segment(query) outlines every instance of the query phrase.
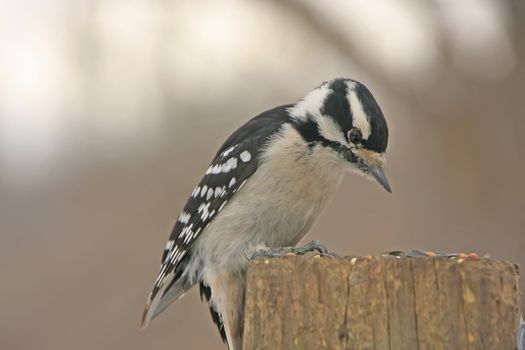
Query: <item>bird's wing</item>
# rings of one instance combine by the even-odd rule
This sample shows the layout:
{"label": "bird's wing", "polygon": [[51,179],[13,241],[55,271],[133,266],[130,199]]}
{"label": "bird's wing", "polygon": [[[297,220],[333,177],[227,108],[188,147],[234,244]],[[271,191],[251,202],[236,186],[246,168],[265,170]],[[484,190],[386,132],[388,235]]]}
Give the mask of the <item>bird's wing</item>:
{"label": "bird's wing", "polygon": [[161,268],[151,293],[146,304],[142,320],[142,327],[147,326],[148,322],[191,287],[193,283],[181,279],[185,264],[188,260],[191,248],[194,243],[215,217],[255,171],[258,166],[260,153],[266,141],[278,131],[287,117],[286,106],[281,106],[265,112],[249,121],[230,136],[217,153],[201,182],[193,191],[175,225],[163,253]]}

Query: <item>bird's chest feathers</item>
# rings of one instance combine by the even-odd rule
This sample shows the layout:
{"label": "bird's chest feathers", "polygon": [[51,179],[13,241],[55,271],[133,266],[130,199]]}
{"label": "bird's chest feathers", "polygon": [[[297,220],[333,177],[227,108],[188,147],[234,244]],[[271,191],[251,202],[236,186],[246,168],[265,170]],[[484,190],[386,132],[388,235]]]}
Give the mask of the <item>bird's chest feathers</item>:
{"label": "bird's chest feathers", "polygon": [[265,198],[271,202],[282,201],[287,205],[296,204],[313,204],[325,201],[334,193],[340,182],[343,174],[334,174],[334,169],[330,169],[328,165],[321,161],[317,164],[312,164],[311,156],[304,155],[297,152],[292,159],[287,158],[285,159],[277,157],[262,165],[259,169],[255,177],[265,178],[268,181],[248,181],[253,185],[252,189],[253,193],[257,193],[260,198]]}
{"label": "bird's chest feathers", "polygon": [[258,184],[265,184],[266,190],[261,187],[261,192],[271,192],[278,198],[282,196],[288,199],[303,202],[317,203],[325,201],[334,193],[340,184],[344,173],[344,167],[342,161],[334,155],[331,151],[320,146],[308,147],[300,135],[293,129],[285,129],[283,137],[276,141],[273,146],[267,149],[262,156],[263,162],[255,175],[268,181],[252,181]]}
{"label": "bird's chest feathers", "polygon": [[288,135],[282,139],[283,144],[274,143],[274,149],[268,149],[263,156],[263,162],[257,171],[238,195],[244,197],[240,202],[252,208],[253,212],[252,216],[257,226],[256,231],[263,233],[267,244],[276,246],[295,244],[302,238],[320,214],[340,185],[344,172],[339,159],[335,159],[328,151],[320,148],[310,150],[302,141],[299,135]]}

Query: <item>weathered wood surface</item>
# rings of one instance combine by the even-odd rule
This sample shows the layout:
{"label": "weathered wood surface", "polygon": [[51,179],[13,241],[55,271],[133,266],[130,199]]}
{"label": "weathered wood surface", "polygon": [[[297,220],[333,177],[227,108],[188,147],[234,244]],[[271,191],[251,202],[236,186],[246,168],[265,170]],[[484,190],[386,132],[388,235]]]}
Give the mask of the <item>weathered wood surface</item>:
{"label": "weathered wood surface", "polygon": [[485,259],[476,260],[439,257],[398,258],[388,257],[365,258],[361,257],[333,258],[329,257],[296,256],[283,258],[259,259],[251,263],[247,277],[243,350],[284,349],[377,349],[409,349],[498,349],[515,349],[517,328],[519,323],[519,273],[517,267],[511,263]]}

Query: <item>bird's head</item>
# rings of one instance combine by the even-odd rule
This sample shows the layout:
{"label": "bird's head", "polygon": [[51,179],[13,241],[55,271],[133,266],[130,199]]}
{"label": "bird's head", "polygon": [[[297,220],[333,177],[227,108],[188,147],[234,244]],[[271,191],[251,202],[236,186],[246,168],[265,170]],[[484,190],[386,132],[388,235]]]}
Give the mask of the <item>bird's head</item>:
{"label": "bird's head", "polygon": [[375,180],[391,193],[390,186],[384,172],[385,156],[388,140],[388,127],[382,111],[368,88],[358,81],[347,79],[336,79],[324,83],[312,91],[288,110],[293,119],[295,127],[311,148],[320,148],[327,150],[345,163],[348,168]]}

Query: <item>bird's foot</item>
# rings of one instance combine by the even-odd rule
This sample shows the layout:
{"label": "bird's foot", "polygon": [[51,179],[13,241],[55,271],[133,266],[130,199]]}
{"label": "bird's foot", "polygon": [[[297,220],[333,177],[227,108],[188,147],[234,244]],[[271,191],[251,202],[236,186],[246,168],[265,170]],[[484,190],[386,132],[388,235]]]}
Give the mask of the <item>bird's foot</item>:
{"label": "bird's foot", "polygon": [[392,251],[381,254],[383,256],[407,257],[447,257],[452,259],[459,258],[477,260],[479,256],[475,253],[445,253],[428,251],[418,250],[412,250],[407,252],[399,251]]}
{"label": "bird's foot", "polygon": [[267,248],[258,249],[251,257],[252,260],[257,258],[270,257],[282,257],[287,256],[302,255],[306,254],[310,252],[316,252],[323,256],[330,256],[334,257],[338,255],[332,252],[322,243],[318,240],[314,240],[301,247],[289,247]]}
{"label": "bird's foot", "polygon": [[302,247],[299,247],[295,248],[295,253],[301,255],[303,255],[310,252],[317,252],[321,255],[326,256],[337,256],[337,254],[328,249],[321,241],[317,240],[312,240],[306,244]]}

